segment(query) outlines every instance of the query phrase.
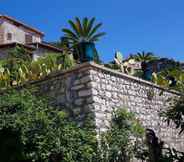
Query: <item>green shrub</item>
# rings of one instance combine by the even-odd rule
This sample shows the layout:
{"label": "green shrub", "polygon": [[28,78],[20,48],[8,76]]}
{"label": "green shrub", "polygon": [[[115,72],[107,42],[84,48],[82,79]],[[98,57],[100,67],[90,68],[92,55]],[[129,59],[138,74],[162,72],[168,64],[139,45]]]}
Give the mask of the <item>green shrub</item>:
{"label": "green shrub", "polygon": [[132,113],[130,113],[125,110],[119,110],[114,114],[112,122],[112,128],[102,135],[100,148],[98,147],[95,130],[93,128],[85,127],[81,128],[74,122],[70,120],[65,112],[49,106],[47,101],[44,97],[34,96],[29,90],[10,90],[0,96],[0,140],[1,144],[0,149],[0,156],[3,161],[10,162],[24,161],[47,162],[96,162],[100,161],[107,162],[118,162],[122,160],[128,160],[133,156],[135,148],[135,141],[140,137],[144,131]]}
{"label": "green shrub", "polygon": [[40,162],[84,162],[93,161],[96,157],[96,151],[97,145],[94,131],[86,128],[82,129],[75,123],[67,119],[67,115],[62,111],[57,110],[52,107],[48,106],[47,101],[41,97],[35,96],[27,90],[23,90],[19,91],[12,90],[0,96],[0,140],[1,144],[0,149],[0,154],[1,160],[8,162],[15,162],[25,160]]}
{"label": "green shrub", "polygon": [[101,146],[101,150],[103,162],[124,162],[128,161],[134,156],[136,156],[135,150],[136,150],[138,140],[142,139],[141,138],[144,133],[144,129],[143,128],[136,119],[133,113],[128,112],[126,109],[119,109],[114,113],[110,129],[102,135]]}

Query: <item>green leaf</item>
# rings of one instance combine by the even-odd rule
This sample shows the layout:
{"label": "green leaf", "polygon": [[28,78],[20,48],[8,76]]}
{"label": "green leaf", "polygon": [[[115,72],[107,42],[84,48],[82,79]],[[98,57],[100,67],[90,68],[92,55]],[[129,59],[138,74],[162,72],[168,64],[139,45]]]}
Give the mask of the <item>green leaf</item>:
{"label": "green leaf", "polygon": [[78,30],[78,31],[82,37],[83,35],[84,37],[84,31],[82,26],[81,23],[80,19],[77,17],[75,18],[76,22],[76,26]]}
{"label": "green leaf", "polygon": [[87,34],[90,33],[91,29],[92,30],[94,22],[95,22],[95,17],[94,17],[90,20],[89,21],[87,28]]}
{"label": "green leaf", "polygon": [[88,39],[89,38],[93,36],[94,38],[93,34],[102,26],[102,23],[100,23],[96,25],[91,31],[88,35]]}
{"label": "green leaf", "polygon": [[78,38],[71,30],[67,29],[62,29],[62,31],[68,35],[69,35],[69,38],[73,38],[75,40],[79,39]]}
{"label": "green leaf", "polygon": [[77,36],[80,36],[80,32],[78,28],[77,23],[76,25],[73,21],[69,20],[68,22],[72,28],[75,32]]}
{"label": "green leaf", "polygon": [[92,42],[99,40],[99,38],[107,34],[103,32],[101,33],[99,33],[93,36],[90,40]]}

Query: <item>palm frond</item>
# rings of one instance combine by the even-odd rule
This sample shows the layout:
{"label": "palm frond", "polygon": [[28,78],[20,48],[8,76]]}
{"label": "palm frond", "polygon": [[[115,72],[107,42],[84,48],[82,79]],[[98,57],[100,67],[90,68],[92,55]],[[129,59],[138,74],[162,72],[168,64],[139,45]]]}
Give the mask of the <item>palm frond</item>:
{"label": "palm frond", "polygon": [[78,36],[75,36],[77,35],[70,30],[68,29],[62,29],[63,32],[67,34],[66,35],[75,39],[78,39]]}
{"label": "palm frond", "polygon": [[86,16],[83,20],[83,26],[84,34],[83,32],[84,36],[87,36],[88,31],[87,33],[88,25],[89,22],[87,17]]}
{"label": "palm frond", "polygon": [[92,29],[93,25],[95,21],[95,17],[94,16],[91,20],[90,19],[87,27],[87,31],[85,32],[89,33],[90,33],[90,32]]}
{"label": "palm frond", "polygon": [[94,25],[95,19],[94,17],[90,19],[89,20],[86,16],[85,18],[81,20],[77,17],[76,16],[75,21],[70,20],[68,21],[71,27],[71,31],[70,29],[63,28],[65,29],[61,30],[65,33],[65,37],[72,43],[69,44],[76,44],[82,42],[94,42],[98,40],[101,36],[105,35],[105,33],[97,33],[97,31],[102,25],[102,23],[100,23],[96,25]]}
{"label": "palm frond", "polygon": [[77,17],[75,18],[76,22],[76,25],[78,29],[78,33],[79,32],[81,36],[85,36],[84,35],[83,27],[82,27],[80,19]]}
{"label": "palm frond", "polygon": [[98,39],[106,34],[105,32],[100,32],[102,33],[99,33],[93,36],[90,40],[90,41],[94,42],[92,41],[97,41]]}
{"label": "palm frond", "polygon": [[73,21],[69,20],[68,22],[75,33],[75,35],[80,36],[80,33],[77,26]]}
{"label": "palm frond", "polygon": [[102,26],[102,23],[100,23],[96,25],[89,34],[88,37],[92,37],[95,32]]}

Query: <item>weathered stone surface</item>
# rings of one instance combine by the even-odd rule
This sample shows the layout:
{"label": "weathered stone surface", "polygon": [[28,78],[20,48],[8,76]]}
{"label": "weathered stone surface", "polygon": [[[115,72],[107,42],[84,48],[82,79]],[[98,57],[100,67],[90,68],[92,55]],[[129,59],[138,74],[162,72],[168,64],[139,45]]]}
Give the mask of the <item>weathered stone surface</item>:
{"label": "weathered stone surface", "polygon": [[80,80],[81,83],[85,83],[90,81],[91,80],[91,76],[89,75],[82,77]]}
{"label": "weathered stone surface", "polygon": [[92,93],[93,92],[89,89],[85,90],[83,90],[79,91],[79,97],[90,96]]}
{"label": "weathered stone surface", "polygon": [[81,98],[75,100],[75,105],[82,106],[83,106],[82,103],[83,105],[84,99],[79,99]]}
{"label": "weathered stone surface", "polygon": [[78,85],[71,88],[71,90],[78,90],[84,88],[84,85],[82,84],[80,85]]}
{"label": "weathered stone surface", "polygon": [[[96,130],[102,132],[107,130],[110,124],[112,113],[114,109],[123,108],[127,108],[129,111],[134,112],[137,118],[142,123],[145,128],[149,128],[154,130],[158,137],[164,140],[168,145],[173,146],[180,150],[184,150],[184,136],[178,136],[177,132],[172,127],[168,127],[166,123],[162,119],[159,115],[160,111],[167,108],[168,104],[167,99],[171,97],[175,97],[179,94],[173,92],[167,91],[153,84],[131,76],[128,76],[100,66],[95,64],[86,63],[66,73],[62,73],[61,75],[57,75],[57,77],[44,80],[38,85],[40,88],[41,93],[47,94],[49,96],[53,97],[52,104],[54,101],[56,105],[60,105],[72,110],[80,124],[86,115],[92,114],[96,126]],[[154,92],[152,97],[149,97],[150,91]],[[163,91],[163,95],[159,94]]]}

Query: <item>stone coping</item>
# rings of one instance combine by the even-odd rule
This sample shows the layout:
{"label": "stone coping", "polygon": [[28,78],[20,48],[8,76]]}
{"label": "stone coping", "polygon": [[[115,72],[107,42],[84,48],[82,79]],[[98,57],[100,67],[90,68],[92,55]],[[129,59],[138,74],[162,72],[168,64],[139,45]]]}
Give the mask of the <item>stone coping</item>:
{"label": "stone coping", "polygon": [[159,89],[165,91],[178,95],[183,95],[183,94],[179,92],[174,90],[170,90],[166,88],[160,86],[148,81],[141,79],[140,78],[125,74],[109,68],[105,67],[102,65],[97,64],[93,62],[85,62],[87,63],[80,64],[68,70],[61,71],[55,72],[51,74],[50,74],[44,78],[36,81],[31,81],[26,84],[34,84],[45,81],[46,80],[57,77],[62,75],[64,76],[71,73],[87,69],[95,69],[103,71],[112,74],[110,75],[118,76],[124,78],[126,78],[133,81],[143,84],[151,86]]}
{"label": "stone coping", "polygon": [[183,94],[179,92],[174,90],[170,90],[166,88],[163,87],[151,82],[145,80],[137,77],[133,76],[117,71],[103,66],[104,65],[99,65],[93,62],[88,63],[93,67],[101,70],[104,71],[108,72],[113,75],[120,76],[118,77],[126,78],[133,81],[144,84],[157,88],[161,90],[167,91],[168,92],[173,93],[177,95],[183,95]]}

